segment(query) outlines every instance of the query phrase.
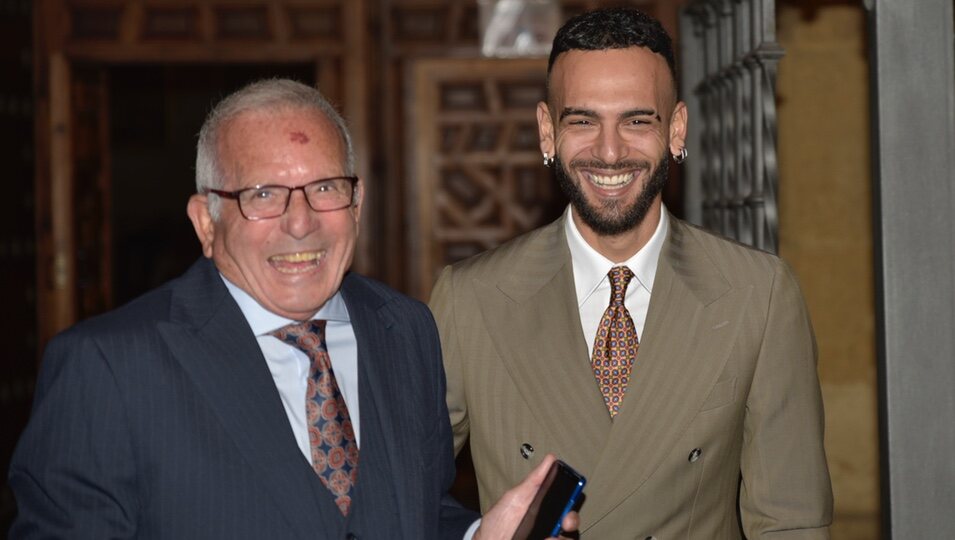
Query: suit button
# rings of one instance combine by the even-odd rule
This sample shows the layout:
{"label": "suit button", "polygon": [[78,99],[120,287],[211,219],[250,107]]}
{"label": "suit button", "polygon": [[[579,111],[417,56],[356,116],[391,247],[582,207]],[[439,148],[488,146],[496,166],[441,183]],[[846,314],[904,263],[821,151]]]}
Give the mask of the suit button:
{"label": "suit button", "polygon": [[345,538],[347,539],[345,540],[359,540],[359,538],[356,534],[352,533],[348,533]]}
{"label": "suit button", "polygon": [[700,458],[702,454],[702,450],[700,448],[696,448],[691,451],[691,452],[688,457],[688,461],[691,463],[695,462]]}
{"label": "suit button", "polygon": [[520,450],[521,455],[525,459],[529,459],[534,454],[534,450],[533,446],[526,442],[521,445]]}

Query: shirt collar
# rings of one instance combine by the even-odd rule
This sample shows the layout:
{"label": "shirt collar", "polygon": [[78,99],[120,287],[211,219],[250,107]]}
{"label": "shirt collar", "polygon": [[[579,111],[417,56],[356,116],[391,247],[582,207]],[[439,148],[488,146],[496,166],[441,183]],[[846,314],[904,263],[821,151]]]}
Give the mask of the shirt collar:
{"label": "shirt collar", "polygon": [[644,247],[626,261],[616,262],[608,259],[599,253],[584,240],[574,222],[569,204],[565,214],[565,230],[572,261],[578,305],[582,304],[597,288],[613,266],[625,265],[633,271],[635,281],[650,294],[652,290],[658,261],[668,229],[668,222],[666,208],[661,206],[660,220],[654,233]]}
{"label": "shirt collar", "polygon": [[[229,292],[235,300],[250,326],[255,336],[262,336],[295,321],[285,318],[266,309],[250,295],[239,287],[231,282],[220,273],[221,277]],[[324,320],[349,322],[350,318],[343,298],[339,289],[310,319],[320,319]]]}

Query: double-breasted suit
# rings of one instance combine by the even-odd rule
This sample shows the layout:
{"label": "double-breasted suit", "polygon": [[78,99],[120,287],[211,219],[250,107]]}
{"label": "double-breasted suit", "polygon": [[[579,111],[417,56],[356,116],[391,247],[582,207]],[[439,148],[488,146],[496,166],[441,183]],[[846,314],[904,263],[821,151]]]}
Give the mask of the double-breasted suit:
{"label": "double-breasted suit", "polygon": [[476,516],[443,496],[455,475],[440,353],[434,322],[426,307],[366,278],[350,273],[341,289],[357,339],[361,438],[359,474],[351,511],[346,520],[298,448],[267,364],[246,320],[211,263],[204,259],[195,264],[185,275],[115,311],[82,323],[53,339],[45,353],[31,420],[12,459],[10,481],[20,509],[10,538],[132,538],[207,539],[460,538]]}
{"label": "double-breasted suit", "polygon": [[457,451],[469,440],[483,506],[487,506],[547,452],[555,453],[589,478],[580,512],[582,537],[600,539],[740,539],[740,524],[749,538],[827,538],[831,514],[831,489],[823,446],[823,411],[817,374],[815,344],[806,308],[791,270],[777,257],[728,241],[669,216],[669,231],[659,260],[643,335],[621,411],[612,421],[590,368],[591,345],[584,340],[576,298],[571,258],[564,231],[564,218],[495,249],[443,270],[430,300],[441,335],[448,382],[448,400]]}

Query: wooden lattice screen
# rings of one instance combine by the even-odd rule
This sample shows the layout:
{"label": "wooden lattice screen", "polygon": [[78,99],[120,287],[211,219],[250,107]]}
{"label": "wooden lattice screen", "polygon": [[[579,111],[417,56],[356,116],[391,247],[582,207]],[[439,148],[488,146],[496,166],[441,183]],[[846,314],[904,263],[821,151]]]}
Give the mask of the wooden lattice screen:
{"label": "wooden lattice screen", "polygon": [[537,103],[544,99],[545,60],[508,60],[475,58],[466,60],[419,60],[413,70],[415,105],[406,139],[415,141],[413,161],[408,176],[414,185],[408,192],[408,205],[412,218],[411,237],[417,239],[414,261],[419,261],[414,286],[419,294],[427,294],[442,266],[493,247],[556,217],[565,203],[548,169],[542,165],[535,112]]}

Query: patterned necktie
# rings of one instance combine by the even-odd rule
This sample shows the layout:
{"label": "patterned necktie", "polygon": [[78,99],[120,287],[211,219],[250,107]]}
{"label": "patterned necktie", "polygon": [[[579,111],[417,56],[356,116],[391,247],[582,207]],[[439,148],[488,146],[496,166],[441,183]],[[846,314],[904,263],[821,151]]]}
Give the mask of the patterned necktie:
{"label": "patterned necktie", "polygon": [[627,286],[634,275],[630,269],[625,266],[618,266],[611,269],[608,274],[612,288],[610,304],[601,318],[593,347],[592,368],[606,405],[612,419],[618,413],[628,384],[633,364],[638,348],[638,339],[633,321],[624,303]]}
{"label": "patterned necktie", "polygon": [[351,493],[357,479],[358,461],[358,449],[352,424],[346,405],[335,378],[326,347],[324,320],[314,320],[288,325],[272,332],[273,336],[303,351],[311,360],[305,404],[313,468],[322,482],[335,496],[335,501],[343,515],[347,515],[351,504]]}

